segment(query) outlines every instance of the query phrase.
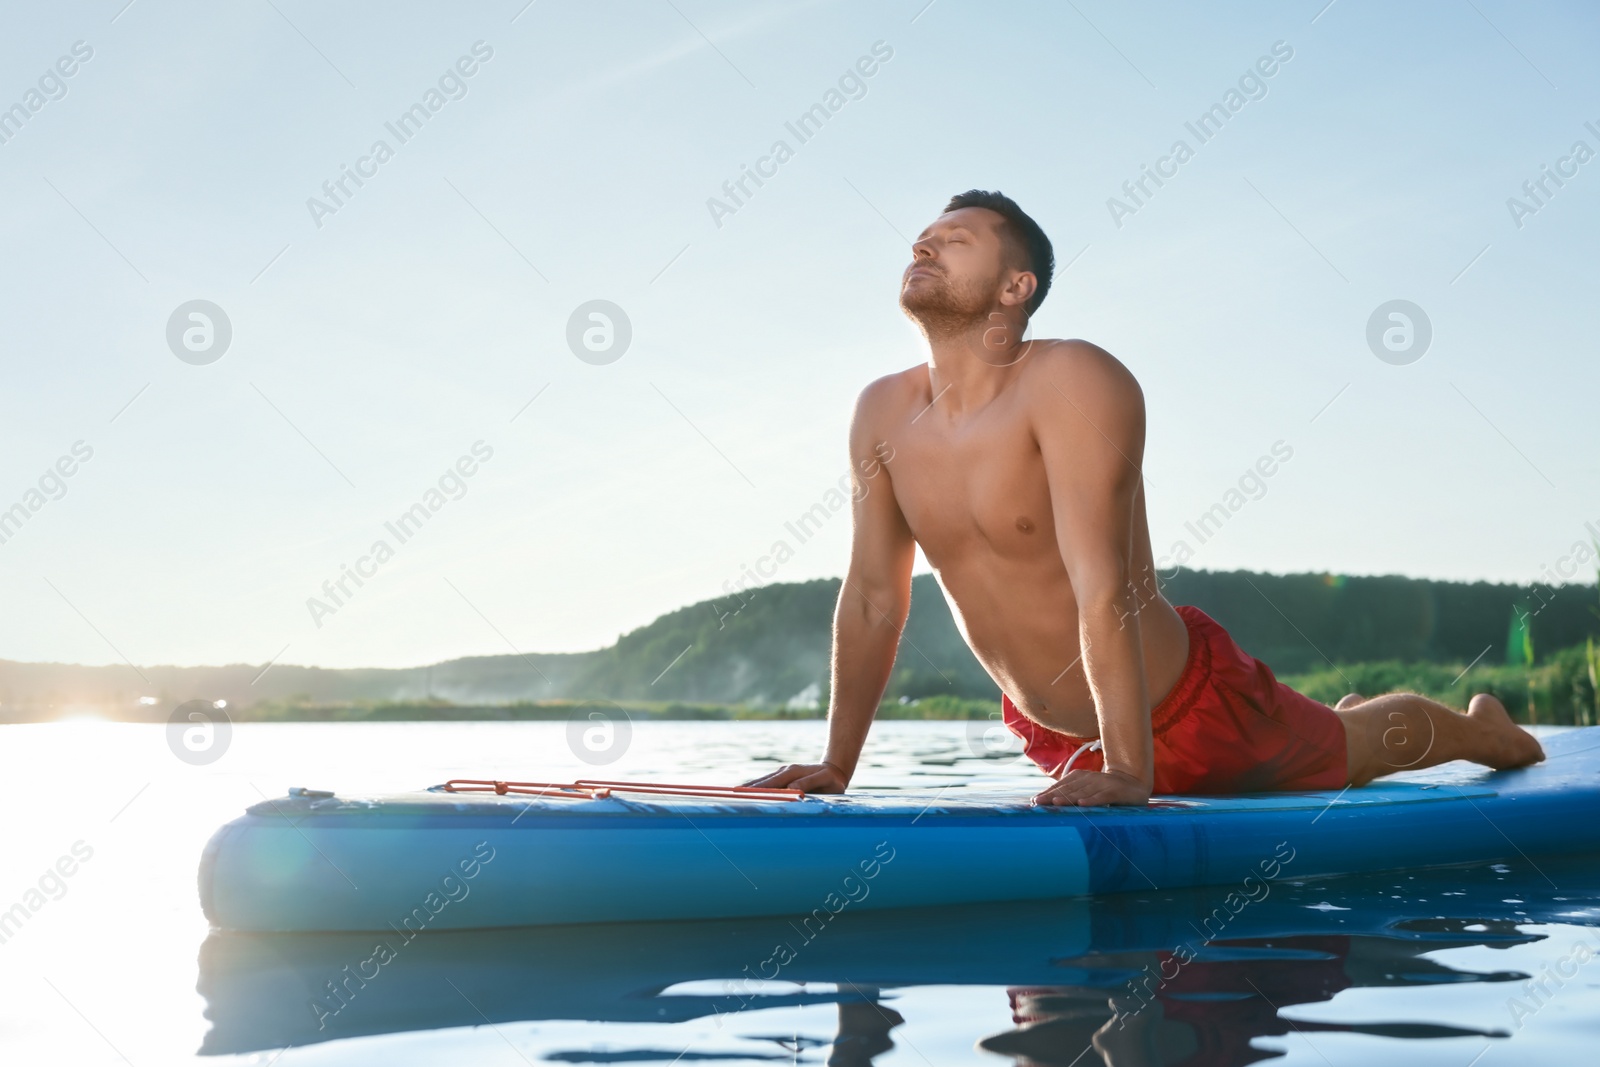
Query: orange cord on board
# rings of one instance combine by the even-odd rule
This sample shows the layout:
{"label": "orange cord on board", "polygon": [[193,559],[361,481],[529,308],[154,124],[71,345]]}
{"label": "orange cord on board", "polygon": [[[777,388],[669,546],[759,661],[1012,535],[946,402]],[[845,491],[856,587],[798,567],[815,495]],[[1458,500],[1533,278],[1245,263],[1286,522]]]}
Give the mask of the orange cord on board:
{"label": "orange cord on board", "polygon": [[620,781],[583,779],[570,783],[525,782],[495,780],[451,779],[440,788],[455,793],[492,793],[559,797],[575,799],[605,799],[615,792],[695,797],[732,797],[791,801],[804,799],[806,794],[803,790],[749,786],[706,786],[660,783],[636,783]]}

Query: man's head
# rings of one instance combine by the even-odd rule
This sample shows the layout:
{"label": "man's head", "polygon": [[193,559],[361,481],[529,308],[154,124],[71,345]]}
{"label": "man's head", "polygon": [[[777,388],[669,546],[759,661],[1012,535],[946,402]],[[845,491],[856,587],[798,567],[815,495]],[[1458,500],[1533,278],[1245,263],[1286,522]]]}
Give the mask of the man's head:
{"label": "man's head", "polygon": [[985,320],[993,310],[1014,308],[1025,320],[1040,306],[1050,287],[1054,264],[1052,244],[1037,223],[1002,193],[974,189],[951,198],[942,215],[923,231],[913,246],[913,260],[903,278],[900,302],[904,311],[928,332],[953,332]]}

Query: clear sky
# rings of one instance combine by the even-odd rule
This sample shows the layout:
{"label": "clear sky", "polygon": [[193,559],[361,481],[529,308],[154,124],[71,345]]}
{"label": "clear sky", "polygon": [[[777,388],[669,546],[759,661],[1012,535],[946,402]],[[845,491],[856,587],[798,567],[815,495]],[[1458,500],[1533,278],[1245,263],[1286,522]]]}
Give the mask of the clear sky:
{"label": "clear sky", "polygon": [[[1595,365],[1600,197],[1600,9],[1590,3],[1471,0],[1191,4],[625,0],[436,4],[111,0],[15,8],[0,41],[1,231],[0,510],[0,659],[407,666],[466,654],[593,649],[668,610],[714,595],[783,541],[793,550],[772,581],[840,575],[846,562],[848,516],[832,515],[802,544],[786,526],[826,497],[845,469],[844,429],[862,384],[923,360],[921,341],[894,302],[909,242],[955,191],[995,187],[1018,199],[1054,239],[1060,269],[1034,334],[1090,338],[1131,366],[1147,395],[1149,512],[1158,555],[1186,541],[1192,566],[1532,581],[1600,523],[1600,372]],[[598,354],[567,340],[574,311],[596,299],[624,310],[632,340]],[[222,309],[232,339],[210,334],[181,307],[200,299]],[[1374,350],[1368,320],[1391,300],[1412,301],[1432,329],[1381,314]],[[1184,525],[1221,502],[1228,520],[1202,544]],[[322,591],[348,565],[368,573],[335,602]],[[403,540],[386,527],[419,502],[428,517]],[[1228,496],[1274,445],[1292,456]],[[788,127],[816,104],[827,115],[801,137]]]}

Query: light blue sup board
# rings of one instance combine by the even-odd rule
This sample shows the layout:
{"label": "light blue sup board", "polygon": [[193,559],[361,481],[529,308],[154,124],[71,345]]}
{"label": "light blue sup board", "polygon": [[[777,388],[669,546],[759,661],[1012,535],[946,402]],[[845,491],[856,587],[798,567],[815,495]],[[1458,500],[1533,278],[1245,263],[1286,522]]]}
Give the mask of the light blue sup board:
{"label": "light blue sup board", "polygon": [[1148,808],[1033,808],[1026,797],[979,794],[965,790],[812,796],[796,801],[628,795],[589,799],[426,792],[363,797],[301,794],[262,802],[219,830],[205,848],[198,877],[202,907],[214,928],[247,932],[408,931],[734,917],[1030,900],[1237,883],[1274,879],[1288,863],[1297,878],[1600,850],[1600,726],[1546,737],[1547,762],[1523,770],[1495,773],[1459,763],[1341,792],[1159,798]]}

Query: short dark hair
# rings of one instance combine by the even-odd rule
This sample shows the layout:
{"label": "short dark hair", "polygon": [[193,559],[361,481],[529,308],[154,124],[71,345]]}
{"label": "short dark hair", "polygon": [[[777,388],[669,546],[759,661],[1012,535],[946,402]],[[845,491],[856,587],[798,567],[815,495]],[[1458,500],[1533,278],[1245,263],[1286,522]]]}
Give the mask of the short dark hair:
{"label": "short dark hair", "polygon": [[944,209],[946,213],[963,208],[978,207],[989,209],[1001,215],[1005,221],[1001,227],[1003,235],[1016,242],[1023,250],[1027,261],[1026,268],[1036,276],[1037,288],[1025,307],[1029,314],[1034,313],[1043,301],[1051,286],[1054,264],[1053,248],[1043,229],[1010,198],[997,191],[972,189],[952,197]]}

